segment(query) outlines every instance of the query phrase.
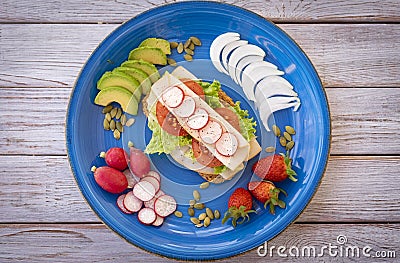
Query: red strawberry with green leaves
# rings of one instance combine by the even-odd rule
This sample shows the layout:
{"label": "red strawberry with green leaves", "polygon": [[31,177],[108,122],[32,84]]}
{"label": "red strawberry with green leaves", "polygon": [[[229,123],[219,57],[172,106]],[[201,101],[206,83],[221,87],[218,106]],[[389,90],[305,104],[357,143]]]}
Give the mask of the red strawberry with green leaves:
{"label": "red strawberry with green leaves", "polygon": [[256,162],[253,166],[252,169],[255,174],[262,179],[274,182],[279,182],[284,180],[288,178],[296,183],[297,179],[293,176],[296,176],[296,172],[291,168],[291,160],[288,155],[280,154],[276,154],[274,155],[265,157]]}
{"label": "red strawberry with green leaves", "polygon": [[283,189],[279,188],[276,187],[272,182],[268,181],[253,181],[248,183],[248,188],[253,197],[264,204],[264,208],[266,208],[268,204],[269,205],[269,209],[271,214],[275,214],[275,206],[280,206],[278,207],[284,208],[286,207],[285,202],[279,199],[279,194],[282,193],[287,196],[287,194]]}
{"label": "red strawberry with green leaves", "polygon": [[[253,200],[251,195],[249,191],[243,188],[237,188],[232,194],[229,199],[228,204],[228,209],[225,213],[224,217],[222,220],[223,225],[229,218],[232,218],[232,224],[235,228],[237,224],[241,224],[245,221],[250,219],[248,214],[256,211],[252,210]],[[240,217],[241,219],[238,223],[237,221]]]}

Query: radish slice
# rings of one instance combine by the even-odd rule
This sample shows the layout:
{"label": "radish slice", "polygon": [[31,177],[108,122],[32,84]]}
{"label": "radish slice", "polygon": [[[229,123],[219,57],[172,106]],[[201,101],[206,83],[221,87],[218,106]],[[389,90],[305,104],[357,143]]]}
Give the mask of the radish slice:
{"label": "radish slice", "polygon": [[181,104],[173,110],[173,112],[176,116],[181,117],[183,118],[188,117],[194,113],[196,104],[193,98],[189,96],[185,96]]}
{"label": "radish slice", "polygon": [[221,55],[221,59],[223,66],[224,67],[226,71],[225,74],[229,74],[228,71],[228,58],[231,53],[236,49],[241,46],[249,44],[248,43],[248,41],[244,40],[236,40],[238,41],[234,41],[226,45],[223,50]]}
{"label": "radish slice", "polygon": [[124,171],[123,172],[126,177],[128,182],[128,187],[126,188],[133,188],[134,186],[140,179],[135,175],[128,169],[127,169]]}
{"label": "radish slice", "polygon": [[231,42],[236,41],[240,39],[240,35],[237,33],[232,32],[228,32],[223,34],[222,34],[215,38],[210,47],[210,57],[212,62],[214,66],[217,70],[226,74],[228,74],[221,64],[220,55],[225,46]]}
{"label": "radish slice", "polygon": [[118,197],[116,202],[118,207],[123,213],[127,214],[131,214],[134,213],[126,209],[124,205],[124,201],[126,194],[123,194]]}
{"label": "radish slice", "polygon": [[232,156],[236,151],[238,147],[238,141],[235,135],[232,134],[228,132],[226,132],[222,134],[220,138],[216,143],[216,148],[217,152],[224,156]]}
{"label": "radish slice", "polygon": [[176,209],[177,204],[176,203],[175,199],[171,196],[167,195],[163,195],[156,199],[154,206],[154,210],[157,214],[158,215],[162,217],[165,217],[173,213]]}
{"label": "radish slice", "polygon": [[154,209],[154,204],[158,197],[163,196],[161,195],[165,195],[165,193],[161,190],[159,190],[156,194],[151,200],[144,202],[144,206],[147,207]]}
{"label": "radish slice", "polygon": [[138,219],[142,224],[149,225],[153,224],[156,221],[157,217],[157,216],[153,209],[149,208],[143,208],[139,211],[138,215]]}
{"label": "radish slice", "polygon": [[263,57],[259,56],[247,56],[240,60],[238,64],[237,63],[234,73],[234,77],[233,79],[238,85],[241,78],[241,74],[246,67],[250,64],[261,61],[263,61]]}
{"label": "radish slice", "polygon": [[140,181],[134,186],[133,190],[133,194],[139,199],[143,201],[148,201],[152,199],[156,193],[154,186],[151,183],[147,181]]}
{"label": "radish slice", "polygon": [[252,56],[256,56],[261,57],[261,61],[264,58],[266,54],[265,54],[264,50],[259,47],[255,45],[249,44],[247,44],[239,47],[233,51],[229,59],[228,64],[228,70],[229,74],[234,81],[235,77],[235,69],[236,69],[239,62],[241,60],[245,57]]}
{"label": "radish slice", "polygon": [[155,178],[150,176],[146,176],[141,179],[141,181],[146,181],[151,183],[155,189],[155,193],[157,193],[159,191],[160,187],[160,182]]}
{"label": "radish slice", "polygon": [[214,121],[210,120],[205,127],[200,130],[200,137],[204,143],[211,144],[215,143],[221,136],[223,131],[221,126],[218,122]]}
{"label": "radish slice", "polygon": [[123,202],[123,206],[129,211],[133,213],[138,211],[142,208],[143,202],[136,197],[133,193],[132,191],[131,191],[126,194],[124,199]]}
{"label": "radish slice", "polygon": [[179,106],[183,101],[184,97],[184,93],[181,88],[174,86],[172,87],[167,89],[162,95],[162,99],[166,106],[167,106],[171,108],[175,108]]}
{"label": "radish slice", "polygon": [[209,120],[209,116],[208,112],[205,109],[201,108],[197,108],[194,113],[188,118],[187,123],[187,124],[191,129],[198,130],[202,128],[207,124]]}
{"label": "radish slice", "polygon": [[157,215],[157,216],[156,220],[152,223],[153,226],[157,226],[157,227],[162,225],[164,221],[164,218]]}
{"label": "radish slice", "polygon": [[156,178],[160,183],[161,181],[161,177],[159,173],[155,171],[151,170],[151,172],[150,170],[146,176],[150,176]]}

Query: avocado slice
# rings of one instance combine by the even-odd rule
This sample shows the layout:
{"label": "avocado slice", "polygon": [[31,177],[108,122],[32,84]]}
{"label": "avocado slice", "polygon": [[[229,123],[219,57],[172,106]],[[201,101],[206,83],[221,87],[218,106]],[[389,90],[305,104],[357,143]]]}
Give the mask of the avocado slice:
{"label": "avocado slice", "polygon": [[159,38],[148,38],[141,42],[142,43],[138,46],[141,47],[153,47],[160,48],[164,53],[168,55],[171,54],[170,44],[167,40]]}
{"label": "avocado slice", "polygon": [[141,59],[150,63],[160,65],[165,65],[167,64],[167,60],[166,55],[160,48],[150,47],[139,47],[132,50],[129,55],[129,60],[136,60]]}
{"label": "avocado slice", "polygon": [[156,67],[152,64],[148,62],[141,60],[127,60],[120,65],[123,67],[136,68],[142,70],[148,74],[150,79],[152,83],[155,83],[160,77],[160,75]]}
{"label": "avocado slice", "polygon": [[149,78],[149,75],[143,71],[139,69],[134,68],[122,67],[118,67],[114,69],[113,72],[120,72],[125,73],[131,76],[137,80],[138,80],[141,86],[142,92],[143,94],[147,95],[151,88],[152,83],[151,82]]}
{"label": "avocado slice", "polygon": [[111,86],[100,90],[93,102],[98,105],[105,106],[109,105],[110,103],[115,102],[119,103],[124,112],[134,115],[137,115],[138,109],[138,101],[134,95],[128,90],[122,87],[115,86]]}
{"label": "avocado slice", "polygon": [[141,95],[141,86],[138,80],[127,74],[122,72],[105,72],[98,82],[97,83],[97,89],[101,90],[108,87],[115,86],[123,87],[124,88],[131,92],[136,97],[137,101],[140,101]]}

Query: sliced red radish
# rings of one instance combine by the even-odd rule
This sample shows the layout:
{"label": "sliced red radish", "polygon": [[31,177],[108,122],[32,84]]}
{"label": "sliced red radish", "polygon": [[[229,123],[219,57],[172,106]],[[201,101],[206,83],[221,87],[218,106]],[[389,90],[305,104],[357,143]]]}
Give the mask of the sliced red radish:
{"label": "sliced red radish", "polygon": [[153,224],[156,221],[157,217],[157,216],[154,210],[150,208],[142,208],[138,213],[138,219],[142,224],[149,225]]}
{"label": "sliced red radish", "polygon": [[134,186],[133,190],[133,194],[139,199],[143,201],[148,201],[152,199],[156,193],[154,186],[151,183],[147,181],[140,181]]}
{"label": "sliced red radish", "polygon": [[127,194],[123,194],[118,197],[116,202],[118,207],[123,213],[127,214],[131,214],[134,213],[130,211],[125,208],[124,203],[124,199],[126,195]]}
{"label": "sliced red radish", "polygon": [[155,178],[150,176],[146,176],[141,179],[141,181],[146,181],[151,183],[155,189],[155,193],[157,193],[159,191],[160,187],[160,182]]}
{"label": "sliced red radish", "polygon": [[143,202],[136,197],[133,193],[132,190],[125,195],[123,202],[123,206],[129,211],[133,213],[137,212],[138,211],[142,208]]}
{"label": "sliced red radish", "polygon": [[166,106],[170,107],[171,108],[175,108],[179,106],[183,102],[184,98],[184,93],[181,88],[177,87],[178,86],[174,86],[169,88],[162,94],[162,99]]}
{"label": "sliced red radish", "polygon": [[177,205],[175,199],[171,196],[167,195],[163,195],[156,199],[154,206],[154,210],[157,214],[158,215],[162,217],[165,217],[175,212]]}
{"label": "sliced red radish", "polygon": [[127,179],[128,183],[128,188],[133,188],[134,186],[140,179],[129,170],[131,169],[127,169],[124,171],[123,172]]}
{"label": "sliced red radish", "polygon": [[152,170],[148,172],[146,176],[150,176],[156,178],[160,183],[161,181],[161,177],[159,173],[155,171],[152,171]]}
{"label": "sliced red radish", "polygon": [[216,143],[216,148],[217,152],[224,156],[232,156],[236,151],[238,147],[238,141],[235,135],[232,134],[228,132],[224,132]]}
{"label": "sliced red radish", "polygon": [[161,226],[163,224],[164,220],[164,218],[157,215],[157,216],[156,220],[151,224],[154,226]]}
{"label": "sliced red radish", "polygon": [[211,144],[215,143],[221,136],[223,131],[221,125],[216,121],[210,120],[205,127],[203,127],[200,131],[200,137],[204,143]]}
{"label": "sliced red radish", "polygon": [[147,207],[154,209],[154,204],[158,197],[163,196],[161,195],[165,195],[165,193],[161,190],[159,190],[156,194],[151,200],[144,202],[144,206]]}
{"label": "sliced red radish", "polygon": [[207,111],[205,109],[201,108],[197,108],[194,112],[193,115],[190,116],[187,121],[187,124],[191,129],[198,130],[206,126],[209,120],[209,115]]}
{"label": "sliced red radish", "polygon": [[190,116],[194,113],[195,109],[195,102],[193,98],[189,96],[185,96],[181,104],[173,110],[173,113],[177,116],[183,118],[189,117]]}

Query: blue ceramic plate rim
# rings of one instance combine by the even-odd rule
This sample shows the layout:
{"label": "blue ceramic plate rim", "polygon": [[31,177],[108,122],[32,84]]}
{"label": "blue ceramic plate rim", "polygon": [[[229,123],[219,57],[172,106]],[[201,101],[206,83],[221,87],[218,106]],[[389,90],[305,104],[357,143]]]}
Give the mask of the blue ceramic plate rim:
{"label": "blue ceramic plate rim", "polygon": [[[250,250],[266,241],[270,240],[281,232],[297,218],[309,203],[320,183],[325,170],[330,150],[331,132],[330,113],[325,92],[319,77],[314,67],[308,57],[290,36],[270,21],[248,10],[232,5],[209,1],[189,1],[163,5],[152,9],[142,13],[131,19],[117,28],[106,37],[93,52],[85,64],[80,73],[73,88],[67,111],[66,126],[66,139],[68,158],[76,182],[81,191],[91,208],[102,221],[111,229],[127,241],[147,251],[166,257],[187,260],[211,260],[220,259],[237,255]],[[77,101],[75,98],[79,96],[84,87],[81,83],[88,73],[89,69],[95,62],[102,52],[106,52],[108,45],[127,29],[154,14],[160,12],[167,10],[177,10],[183,7],[193,6],[194,5],[202,5],[210,8],[223,6],[224,9],[251,16],[260,25],[267,25],[272,26],[286,37],[286,40],[294,44],[296,52],[301,54],[301,58],[308,71],[312,72],[313,83],[318,83],[322,93],[321,99],[322,99],[324,122],[327,126],[323,133],[320,161],[317,168],[314,172],[317,176],[317,180],[307,185],[304,190],[306,194],[302,196],[303,202],[298,202],[296,212],[290,214],[290,217],[282,224],[273,231],[267,235],[259,235],[250,240],[243,242],[239,246],[228,247],[217,254],[209,254],[201,253],[197,254],[189,252],[187,253],[171,248],[158,247],[150,243],[138,243],[135,238],[127,235],[118,228],[118,222],[110,218],[105,217],[99,210],[96,204],[96,200],[89,200],[87,190],[83,185],[79,178],[77,166],[80,162],[74,154],[76,149],[73,143],[73,132],[74,122],[72,113],[77,107]]]}

